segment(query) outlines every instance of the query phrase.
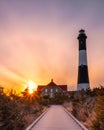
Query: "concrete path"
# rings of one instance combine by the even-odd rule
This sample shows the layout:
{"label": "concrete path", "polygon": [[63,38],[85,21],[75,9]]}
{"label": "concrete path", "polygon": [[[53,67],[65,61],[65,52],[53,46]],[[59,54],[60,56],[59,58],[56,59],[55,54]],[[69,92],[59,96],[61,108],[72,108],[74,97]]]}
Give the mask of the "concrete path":
{"label": "concrete path", "polygon": [[82,128],[68,115],[64,110],[62,106],[57,105],[53,105],[49,110],[39,121],[31,130],[82,130]]}

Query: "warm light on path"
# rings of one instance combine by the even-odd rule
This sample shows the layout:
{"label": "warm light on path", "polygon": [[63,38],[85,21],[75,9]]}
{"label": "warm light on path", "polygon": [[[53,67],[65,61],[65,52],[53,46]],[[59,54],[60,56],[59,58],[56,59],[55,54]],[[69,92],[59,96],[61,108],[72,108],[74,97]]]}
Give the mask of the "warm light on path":
{"label": "warm light on path", "polygon": [[54,105],[50,107],[48,111],[41,119],[37,121],[37,123],[34,122],[34,125],[29,126],[26,130],[80,130],[84,129],[84,130],[88,130],[86,127],[86,129],[80,127],[80,125],[76,123],[76,121],[72,119],[72,117],[67,114],[64,110],[62,106],[58,105]]}
{"label": "warm light on path", "polygon": [[29,92],[31,95],[34,91],[35,89],[36,91],[37,87],[36,83],[35,83],[32,81],[28,81],[28,86]]}

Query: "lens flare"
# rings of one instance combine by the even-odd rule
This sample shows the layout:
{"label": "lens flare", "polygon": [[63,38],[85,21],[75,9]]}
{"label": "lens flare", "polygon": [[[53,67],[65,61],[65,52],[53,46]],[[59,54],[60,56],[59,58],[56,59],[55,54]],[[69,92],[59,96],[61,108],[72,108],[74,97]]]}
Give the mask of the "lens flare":
{"label": "lens flare", "polygon": [[37,87],[36,83],[32,82],[33,81],[28,81],[28,85],[29,93],[32,94],[37,88]]}

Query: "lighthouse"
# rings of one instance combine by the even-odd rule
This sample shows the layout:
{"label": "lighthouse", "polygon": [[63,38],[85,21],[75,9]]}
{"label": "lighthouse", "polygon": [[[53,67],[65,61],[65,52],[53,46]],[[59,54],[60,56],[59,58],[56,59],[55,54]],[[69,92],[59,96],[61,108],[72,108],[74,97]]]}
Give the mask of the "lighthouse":
{"label": "lighthouse", "polygon": [[86,45],[86,41],[87,37],[85,33],[85,30],[81,29],[79,32],[78,39],[77,37],[79,44],[79,59],[78,74],[78,82],[77,89],[78,91],[83,90],[85,90],[90,89],[89,80],[88,71],[87,58]]}

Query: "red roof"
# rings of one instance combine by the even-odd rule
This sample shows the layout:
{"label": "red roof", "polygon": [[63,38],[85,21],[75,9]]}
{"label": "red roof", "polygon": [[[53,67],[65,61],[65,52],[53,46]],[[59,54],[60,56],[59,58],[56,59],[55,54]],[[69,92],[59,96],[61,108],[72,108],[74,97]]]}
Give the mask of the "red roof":
{"label": "red roof", "polygon": [[39,85],[37,89],[39,91],[40,91],[45,87],[50,86],[54,86],[52,87],[56,86],[61,88],[62,90],[67,91],[67,85],[57,85],[53,82],[53,78],[50,83],[47,85]]}
{"label": "red roof", "polygon": [[58,87],[60,87],[62,89],[67,91],[67,85],[58,85]]}
{"label": "red roof", "polygon": [[41,91],[45,86],[46,85],[40,85],[37,87],[37,91]]}
{"label": "red roof", "polygon": [[53,81],[53,79],[51,79],[51,82],[46,86],[57,86]]}

